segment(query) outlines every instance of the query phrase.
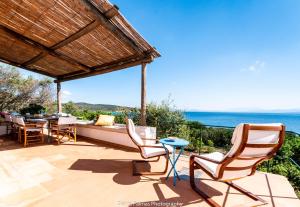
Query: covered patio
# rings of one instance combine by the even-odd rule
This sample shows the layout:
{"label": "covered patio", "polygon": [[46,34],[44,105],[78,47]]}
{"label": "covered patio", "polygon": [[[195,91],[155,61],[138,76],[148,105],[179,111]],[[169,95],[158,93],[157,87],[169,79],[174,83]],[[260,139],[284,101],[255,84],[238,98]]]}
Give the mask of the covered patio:
{"label": "covered patio", "polygon": [[145,41],[142,37],[119,12],[118,7],[105,0],[79,0],[81,1],[67,0],[31,1],[5,1],[0,1],[0,61],[27,70],[54,78],[57,85],[57,111],[62,113],[61,90],[61,82],[98,75],[120,70],[130,67],[141,65],[141,125],[145,125],[146,103],[146,65],[151,62],[160,55],[155,48]]}
{"label": "covered patio", "polygon": [[[118,7],[105,0],[77,0],[17,1],[4,0],[0,2],[0,61],[11,65],[54,78],[57,85],[57,112],[62,112],[61,91],[61,82],[103,74],[135,66],[141,65],[141,125],[146,125],[146,65],[161,55],[149,43],[148,44],[120,13]],[[184,179],[173,186],[171,180],[166,181],[165,176],[131,176],[131,160],[141,156],[135,151],[89,140],[84,137],[80,137],[78,142],[67,142],[60,145],[45,144],[24,148],[19,144],[5,140],[0,145],[0,206],[131,206],[209,206],[190,188],[188,172],[188,157],[181,157],[178,163],[178,167],[180,174]],[[269,201],[268,206],[300,206],[299,201],[287,179],[282,176],[259,172],[253,176],[236,182],[260,196]],[[236,191],[210,179],[203,172],[199,170],[198,180],[208,194],[212,195],[223,206],[250,206],[261,205]],[[161,168],[163,163],[153,166],[145,165],[146,168]],[[261,188],[257,188],[256,183],[260,183]]]}

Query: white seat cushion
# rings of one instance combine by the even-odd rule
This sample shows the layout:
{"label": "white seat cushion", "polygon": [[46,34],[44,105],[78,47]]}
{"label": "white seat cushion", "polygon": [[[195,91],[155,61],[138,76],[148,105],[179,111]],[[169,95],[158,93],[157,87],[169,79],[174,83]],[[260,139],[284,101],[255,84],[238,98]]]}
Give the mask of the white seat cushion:
{"label": "white seat cushion", "polygon": [[39,132],[43,129],[31,128],[27,128],[26,131],[33,132]]}
{"label": "white seat cushion", "polygon": [[40,129],[28,128],[27,131],[34,132],[39,132],[43,129]]}
{"label": "white seat cushion", "polygon": [[[142,147],[142,150],[143,156],[147,158],[155,156],[164,155],[166,154],[166,150],[164,148],[160,148],[146,147]],[[173,148],[171,146],[165,145],[166,147],[169,151],[171,153],[173,152]],[[152,145],[155,146],[159,146],[163,147],[164,146],[160,143]]]}
{"label": "white seat cushion", "polygon": [[[197,157],[195,157],[195,162],[196,162],[211,173],[215,176],[217,176],[217,172],[218,164],[213,163]],[[225,155],[219,152],[212,152],[214,153],[205,154],[201,155],[201,156],[209,158],[220,162],[221,161],[223,160],[224,156]]]}

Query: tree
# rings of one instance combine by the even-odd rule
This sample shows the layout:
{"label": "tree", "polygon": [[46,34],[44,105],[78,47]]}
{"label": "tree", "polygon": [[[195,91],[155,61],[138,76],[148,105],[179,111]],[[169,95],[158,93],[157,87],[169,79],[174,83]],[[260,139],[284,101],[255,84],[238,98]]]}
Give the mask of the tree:
{"label": "tree", "polygon": [[75,115],[75,114],[79,109],[77,105],[73,102],[72,101],[68,101],[70,102],[63,104],[63,112],[69,114]]}
{"label": "tree", "polygon": [[171,102],[169,98],[168,100],[164,101],[159,105],[152,103],[147,105],[147,115],[146,117],[147,125],[151,126],[155,126],[157,129],[157,136],[159,137],[176,136],[181,133],[182,133],[182,126],[185,122],[184,116],[182,112],[182,111],[179,110],[174,107],[176,106],[172,106],[172,100]]}
{"label": "tree", "polygon": [[0,65],[0,98],[1,96],[0,103],[0,111],[18,111],[22,108],[26,107],[30,104],[35,104],[42,105],[46,107],[50,106],[53,102],[53,90],[52,81],[47,78],[40,80],[35,79],[31,76],[27,77],[22,76],[22,74],[14,67],[10,66],[6,66]]}

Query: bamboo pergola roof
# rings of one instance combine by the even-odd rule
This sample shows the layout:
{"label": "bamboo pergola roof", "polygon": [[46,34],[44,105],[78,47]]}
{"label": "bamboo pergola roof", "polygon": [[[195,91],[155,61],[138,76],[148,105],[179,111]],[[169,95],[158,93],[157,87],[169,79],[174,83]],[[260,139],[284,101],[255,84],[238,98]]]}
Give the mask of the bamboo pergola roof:
{"label": "bamboo pergola roof", "polygon": [[56,79],[60,82],[106,73],[149,62],[160,55],[151,45],[147,43],[119,12],[117,7],[105,0],[0,0],[0,61],[31,71],[52,77]]}

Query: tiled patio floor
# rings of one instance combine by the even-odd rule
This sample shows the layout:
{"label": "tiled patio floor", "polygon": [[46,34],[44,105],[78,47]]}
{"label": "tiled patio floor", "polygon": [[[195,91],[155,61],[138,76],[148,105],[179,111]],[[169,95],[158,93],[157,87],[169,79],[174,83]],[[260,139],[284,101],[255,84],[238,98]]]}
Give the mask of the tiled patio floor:
{"label": "tiled patio floor", "polygon": [[[138,153],[114,148],[107,146],[86,141],[79,141],[75,143],[67,143],[60,145],[43,145],[24,148],[18,145],[0,147],[0,206],[37,206],[48,207],[106,206],[168,206],[168,204],[175,206],[208,206],[190,187],[187,174],[182,177],[186,180],[179,181],[175,188],[172,184],[172,180],[165,181],[165,176],[135,177],[131,176],[131,159],[140,158]],[[286,178],[278,175],[259,173],[255,175],[235,182],[239,185],[269,201],[268,206],[289,207],[300,206],[300,202]],[[219,203],[224,206],[253,206],[258,204],[231,188],[229,190],[224,184],[209,180],[202,180],[201,184],[204,189],[210,192]],[[178,164],[178,168],[183,175],[188,173],[188,157],[183,157]],[[209,179],[204,173],[200,172],[201,178]],[[162,167],[163,158],[160,163],[152,168]]]}

